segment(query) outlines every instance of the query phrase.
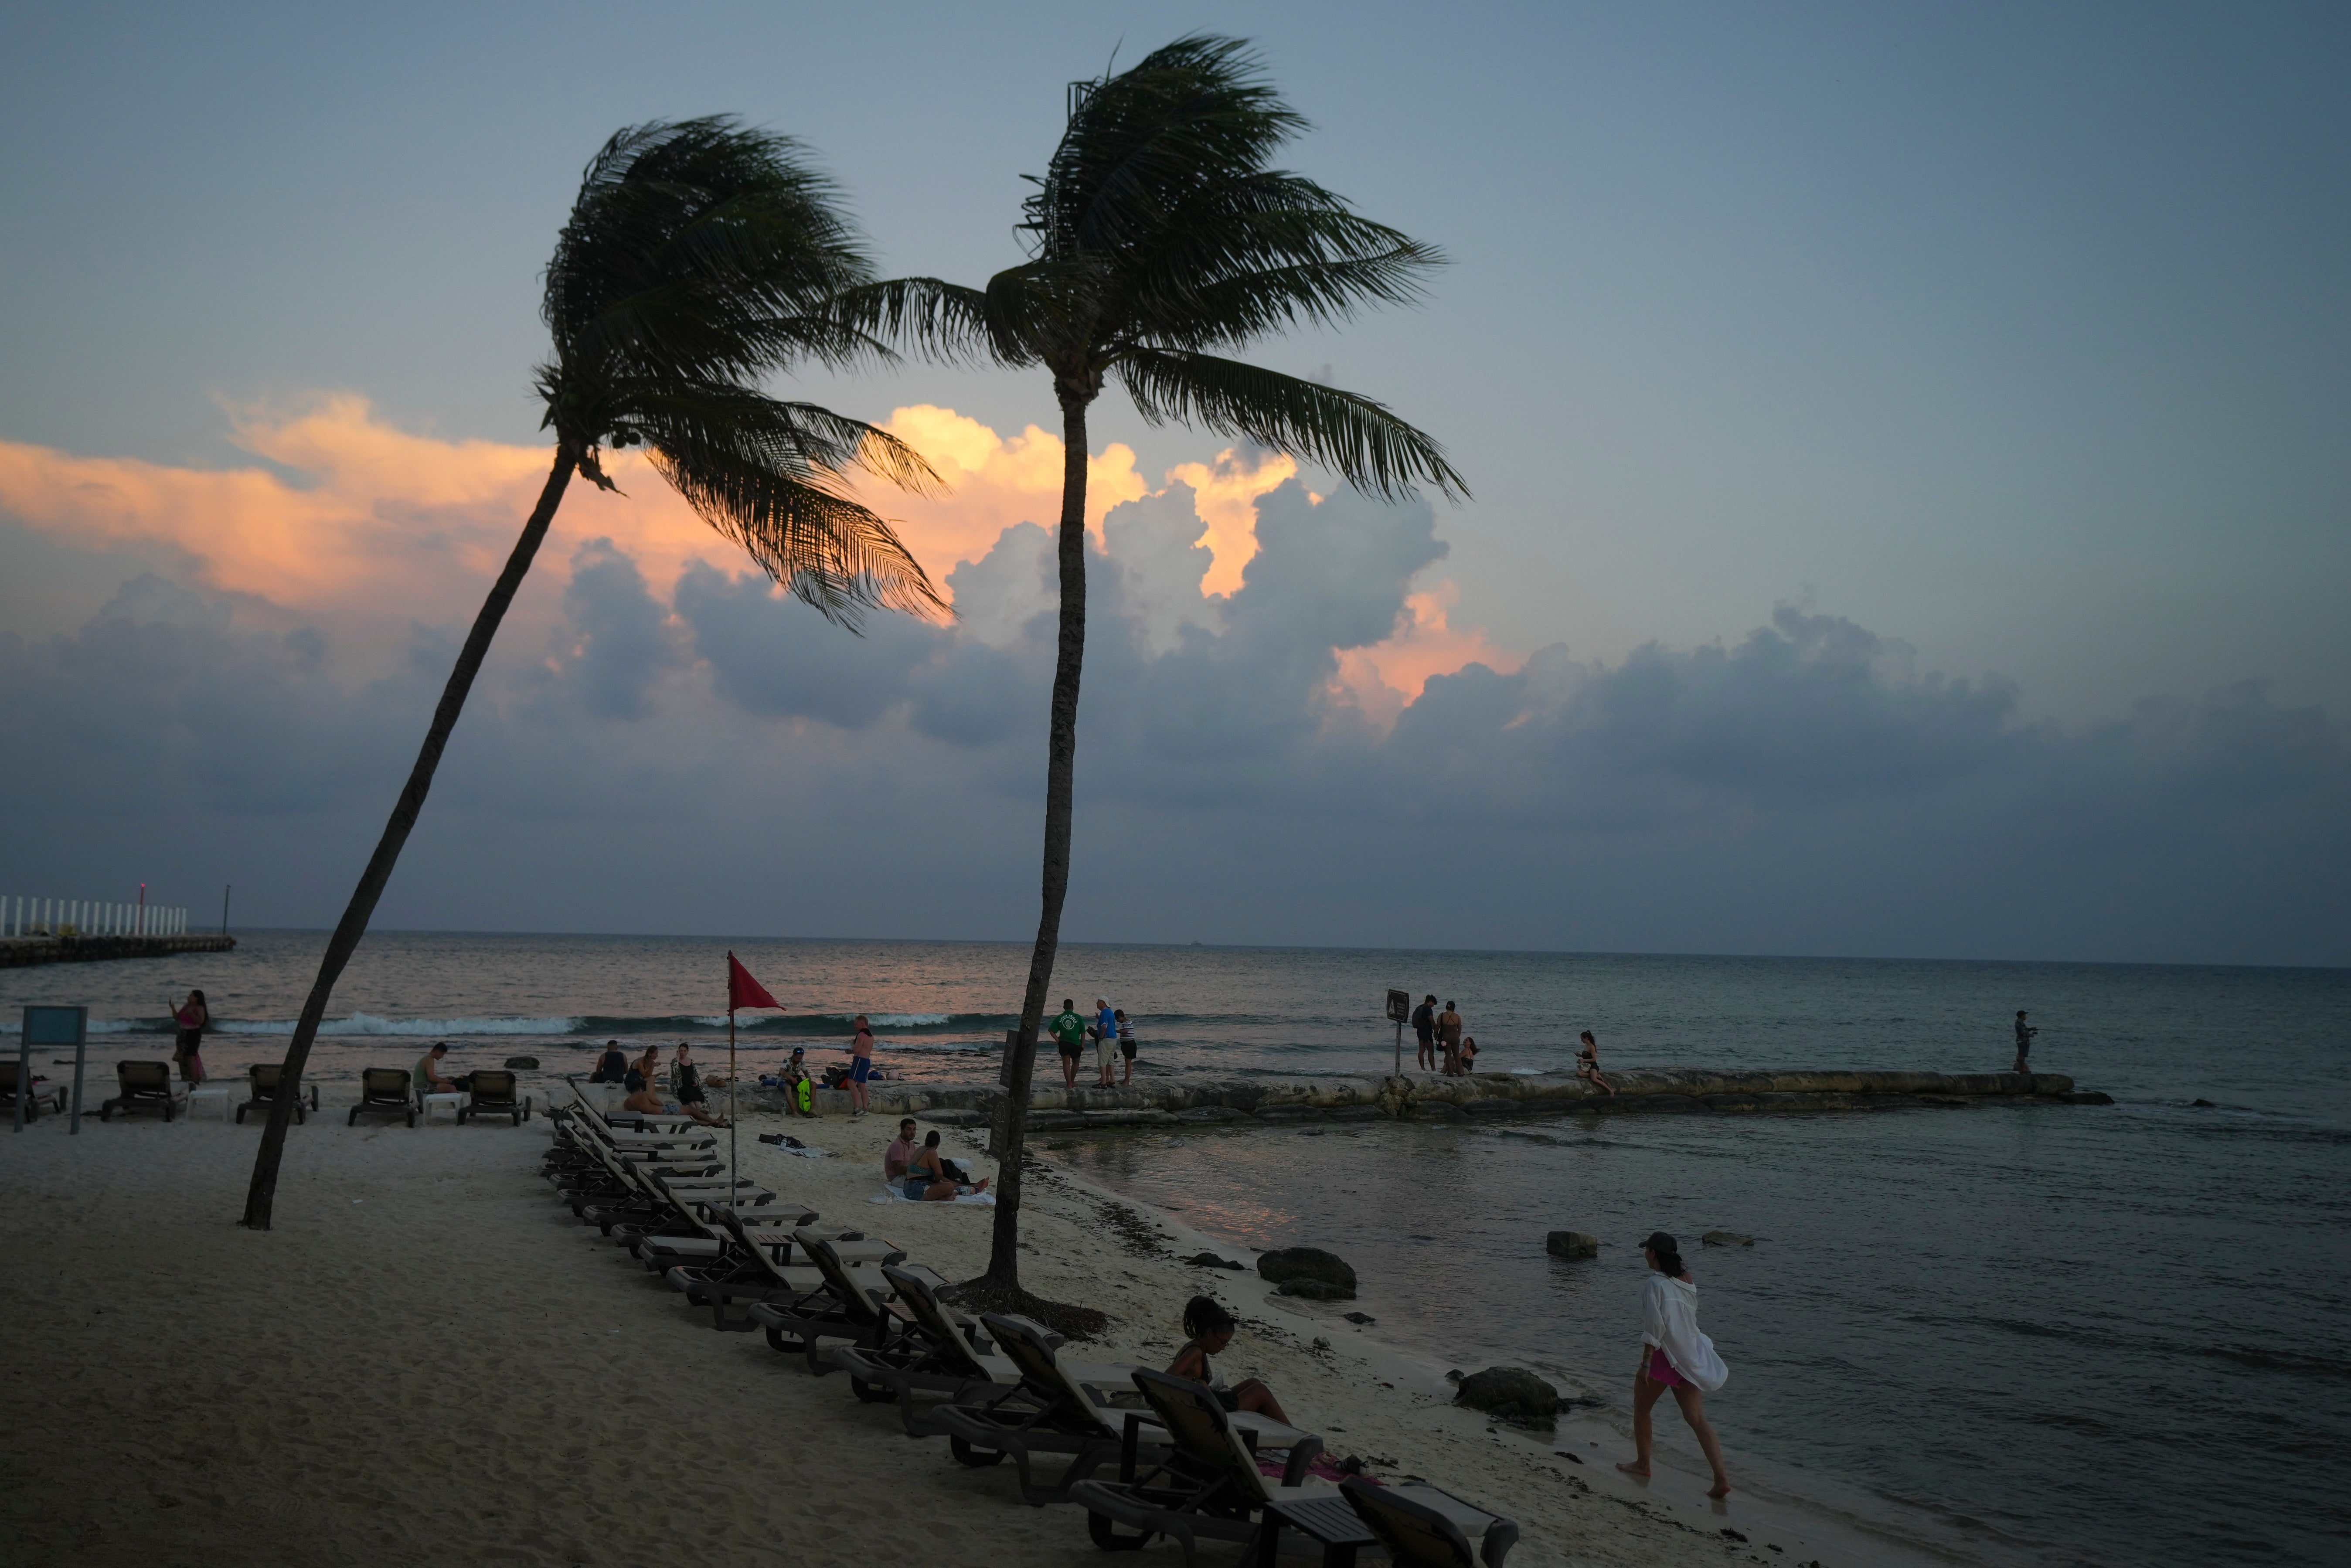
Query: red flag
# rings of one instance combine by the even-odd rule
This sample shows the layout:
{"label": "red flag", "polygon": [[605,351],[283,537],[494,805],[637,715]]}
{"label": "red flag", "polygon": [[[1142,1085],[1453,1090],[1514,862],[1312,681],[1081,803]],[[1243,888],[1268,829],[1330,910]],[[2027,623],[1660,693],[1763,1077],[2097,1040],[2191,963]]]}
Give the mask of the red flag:
{"label": "red flag", "polygon": [[766,988],[748,973],[730,951],[728,955],[729,1011],[741,1008],[781,1009],[782,1005],[775,1000]]}

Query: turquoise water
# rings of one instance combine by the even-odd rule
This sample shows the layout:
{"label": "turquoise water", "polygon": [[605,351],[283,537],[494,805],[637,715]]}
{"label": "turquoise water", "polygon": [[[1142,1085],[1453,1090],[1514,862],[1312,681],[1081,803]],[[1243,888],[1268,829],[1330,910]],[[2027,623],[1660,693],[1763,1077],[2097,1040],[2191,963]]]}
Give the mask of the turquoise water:
{"label": "turquoise water", "polygon": [[[1458,999],[1492,1071],[1564,1066],[1579,1028],[1597,1031],[1606,1064],[2003,1069],[2017,1007],[2043,1026],[2033,1062],[2116,1095],[2117,1105],[1728,1117],[1573,1118],[1494,1127],[1437,1124],[1102,1136],[1053,1156],[1241,1244],[1324,1244],[1353,1261],[1383,1332],[1463,1364],[1504,1359],[1541,1366],[1574,1392],[1618,1403],[1635,1338],[1635,1237],[1659,1226],[1684,1236],[1732,1383],[1711,1403],[1731,1455],[1874,1517],[1900,1516],[1990,1562],[2092,1564],[2351,1561],[2351,974],[2342,971],[1188,947],[1077,947],[1064,951],[1055,996],[1105,997],[1138,1018],[1144,1070],[1289,1073],[1384,1071],[1395,1036],[1377,1015],[1387,986]],[[741,1037],[755,1067],[803,1042],[826,1061],[858,1010],[877,1019],[885,1064],[919,1078],[989,1078],[1025,973],[1026,949],[1008,945],[382,934],[370,938],[341,988],[315,1067],[330,1082],[451,1039],[458,1069],[530,1052],[551,1072],[582,1067],[605,1037],[724,1046],[724,953],[729,946],[791,1009]],[[202,985],[225,1027],[206,1049],[214,1073],[281,1052],[323,936],[258,932],[231,955],[0,972],[0,1017],[30,1000],[89,1004],[99,1061],[166,1054],[163,999]],[[1571,1266],[1542,1255],[1542,1230],[1588,1229],[1610,1242],[1596,1262]],[[1719,1227],[1761,1238],[1753,1249],[1698,1249],[1696,1236]]]}

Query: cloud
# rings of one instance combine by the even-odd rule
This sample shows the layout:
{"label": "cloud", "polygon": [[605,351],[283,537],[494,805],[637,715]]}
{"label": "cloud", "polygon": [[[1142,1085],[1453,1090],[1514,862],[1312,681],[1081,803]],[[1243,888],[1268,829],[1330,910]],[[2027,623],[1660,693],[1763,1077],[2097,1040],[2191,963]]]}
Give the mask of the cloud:
{"label": "cloud", "polygon": [[[1783,606],[1737,640],[1591,661],[1559,643],[1520,656],[1490,649],[1463,613],[1431,508],[1312,493],[1261,461],[1229,456],[1104,506],[1087,544],[1090,606],[1069,937],[2346,963],[2351,946],[2351,747],[2335,715],[2282,704],[2257,682],[2149,700],[2097,726],[2031,723],[2011,683],[1925,671],[1900,640],[1815,609]],[[962,440],[993,530],[941,570],[960,612],[952,626],[878,616],[852,637],[733,561],[698,520],[655,525],[653,493],[595,498],[486,666],[382,917],[398,925],[1018,936],[1032,925],[1057,572],[1050,533],[1012,507],[1060,458],[1034,431],[1009,443],[936,410],[934,429]],[[191,496],[225,515],[249,491],[261,520],[194,527],[182,579],[137,573],[89,623],[54,638],[0,635],[0,721],[40,763],[0,777],[0,810],[29,831],[18,875],[235,879],[256,918],[320,923],[338,909],[405,770],[488,568],[536,481],[493,453],[391,433],[347,406],[247,434],[306,480],[152,470],[152,497],[48,499],[49,517],[113,516],[140,538],[164,538],[167,507]],[[321,558],[269,576],[269,528],[317,527]],[[15,498],[83,472],[56,455],[16,470]],[[371,601],[335,575],[381,559],[391,586]],[[1207,587],[1244,539],[1249,551],[1228,591]],[[346,656],[361,633],[392,650],[371,666]]]}

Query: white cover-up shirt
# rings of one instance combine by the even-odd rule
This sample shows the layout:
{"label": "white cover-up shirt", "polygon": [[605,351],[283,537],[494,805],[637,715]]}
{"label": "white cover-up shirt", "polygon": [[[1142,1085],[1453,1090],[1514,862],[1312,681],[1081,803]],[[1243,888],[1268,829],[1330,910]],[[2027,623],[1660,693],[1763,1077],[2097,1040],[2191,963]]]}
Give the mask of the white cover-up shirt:
{"label": "white cover-up shirt", "polygon": [[1694,1283],[1668,1277],[1652,1270],[1643,1286],[1644,1343],[1662,1348],[1674,1369],[1705,1392],[1719,1390],[1727,1381],[1729,1374],[1709,1338],[1698,1330],[1696,1316],[1698,1288]]}

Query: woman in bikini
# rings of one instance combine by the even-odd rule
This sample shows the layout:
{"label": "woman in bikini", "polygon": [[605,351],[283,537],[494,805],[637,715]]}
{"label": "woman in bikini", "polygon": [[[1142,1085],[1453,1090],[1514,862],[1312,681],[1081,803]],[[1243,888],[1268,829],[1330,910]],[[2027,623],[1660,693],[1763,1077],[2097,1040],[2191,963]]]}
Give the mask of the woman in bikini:
{"label": "woman in bikini", "polygon": [[[924,1147],[911,1162],[901,1182],[902,1196],[914,1201],[950,1201],[958,1196],[964,1186],[948,1171],[940,1149],[940,1134],[935,1128],[926,1134]],[[989,1180],[982,1177],[967,1188],[976,1195],[985,1193]]]}
{"label": "woman in bikini", "polygon": [[1193,1337],[1181,1348],[1168,1368],[1169,1375],[1190,1379],[1208,1386],[1227,1411],[1257,1412],[1289,1426],[1289,1418],[1266,1385],[1254,1377],[1228,1389],[1217,1386],[1209,1357],[1224,1351],[1233,1339],[1236,1324],[1229,1312],[1209,1296],[1193,1297],[1184,1310],[1183,1329]]}
{"label": "woman in bikini", "polygon": [[1612,1097],[1615,1092],[1600,1074],[1597,1059],[1596,1040],[1589,1030],[1581,1032],[1582,1048],[1578,1055],[1575,1076],[1589,1082]]}
{"label": "woman in bikini", "polygon": [[1616,1466],[1623,1472],[1644,1479],[1649,1477],[1653,1437],[1652,1409],[1661,1395],[1670,1389],[1711,1467],[1714,1483],[1707,1495],[1719,1500],[1731,1490],[1717,1436],[1705,1413],[1704,1393],[1723,1386],[1729,1375],[1710,1340],[1696,1328],[1697,1286],[1682,1262],[1675,1238],[1659,1230],[1643,1242],[1643,1257],[1651,1271],[1643,1284],[1644,1333],[1635,1386],[1635,1460]]}

